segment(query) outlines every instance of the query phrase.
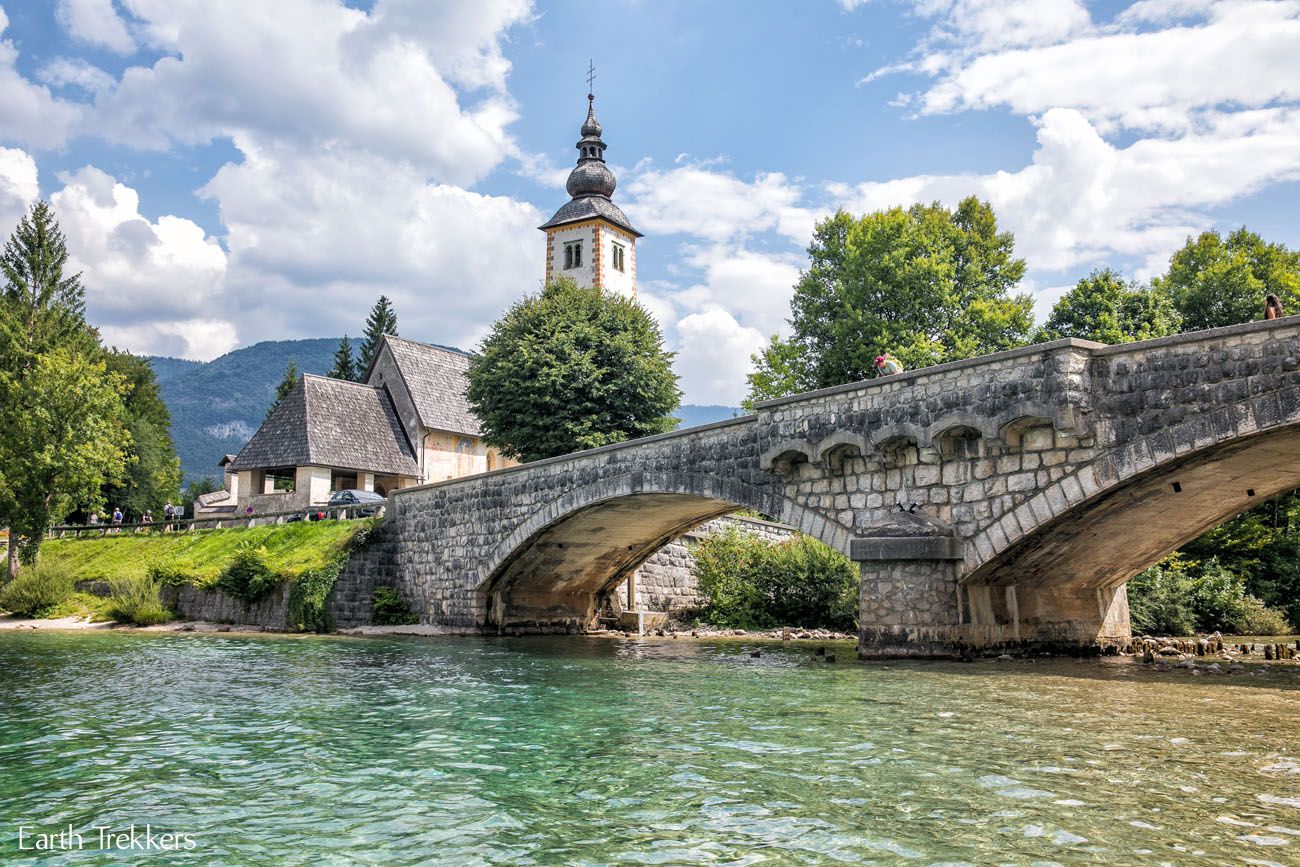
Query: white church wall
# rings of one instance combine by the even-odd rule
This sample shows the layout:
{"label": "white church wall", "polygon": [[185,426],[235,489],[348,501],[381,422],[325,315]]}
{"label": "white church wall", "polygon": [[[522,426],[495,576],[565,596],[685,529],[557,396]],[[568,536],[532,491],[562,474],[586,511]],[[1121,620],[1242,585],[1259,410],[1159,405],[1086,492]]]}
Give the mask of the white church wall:
{"label": "white church wall", "polygon": [[[594,235],[595,223],[581,223],[574,226],[555,229],[550,232],[553,261],[551,274],[552,278],[562,276],[570,277],[581,286],[595,286],[594,252],[595,248]],[[582,267],[565,269],[565,245],[576,241],[582,242]]]}
{"label": "white church wall", "polygon": [[[632,236],[606,225],[602,225],[599,230],[600,242],[600,275],[601,285],[608,290],[630,297],[635,297],[635,241]],[[616,269],[615,246],[623,247],[624,269]]]}

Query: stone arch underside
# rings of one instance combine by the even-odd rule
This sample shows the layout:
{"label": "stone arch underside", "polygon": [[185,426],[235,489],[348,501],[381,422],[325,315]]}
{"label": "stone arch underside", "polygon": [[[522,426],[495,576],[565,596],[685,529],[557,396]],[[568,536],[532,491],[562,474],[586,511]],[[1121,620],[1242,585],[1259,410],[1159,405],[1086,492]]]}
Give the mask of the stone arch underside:
{"label": "stone arch underside", "polygon": [[687,474],[645,474],[622,477],[564,493],[508,537],[494,553],[477,588],[485,618],[484,627],[530,631],[578,631],[593,626],[606,595],[669,541],[707,521],[748,507],[806,531],[831,546],[847,553],[850,530],[782,497],[766,493],[741,482]]}
{"label": "stone arch underside", "polygon": [[[1120,587],[1140,572],[1207,531],[1277,495],[1300,488],[1300,424],[1295,423],[1248,436],[1224,440],[1129,475],[1092,498],[1046,521],[1037,521],[1034,508],[1023,508],[1014,518],[1023,533],[1013,541],[1006,537],[1006,522],[998,530],[1004,548],[966,571],[962,584],[1014,587],[1024,590],[1063,589],[1103,594]],[[1068,477],[1059,485],[1072,485]]]}

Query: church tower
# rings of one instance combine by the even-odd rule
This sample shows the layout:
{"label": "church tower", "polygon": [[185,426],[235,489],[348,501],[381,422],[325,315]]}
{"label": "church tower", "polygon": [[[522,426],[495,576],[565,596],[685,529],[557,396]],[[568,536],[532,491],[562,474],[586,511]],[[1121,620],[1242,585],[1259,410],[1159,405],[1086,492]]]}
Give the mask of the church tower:
{"label": "church tower", "polygon": [[546,281],[565,275],[585,286],[597,286],[632,297],[636,296],[636,277],[635,242],[641,235],[611,198],[616,187],[616,178],[604,162],[605,144],[601,138],[602,129],[594,114],[594,95],[589,91],[587,117],[581,128],[581,139],[576,145],[579,154],[576,166],[570,174],[565,187],[572,199],[557,211],[551,219],[539,227],[546,235]]}

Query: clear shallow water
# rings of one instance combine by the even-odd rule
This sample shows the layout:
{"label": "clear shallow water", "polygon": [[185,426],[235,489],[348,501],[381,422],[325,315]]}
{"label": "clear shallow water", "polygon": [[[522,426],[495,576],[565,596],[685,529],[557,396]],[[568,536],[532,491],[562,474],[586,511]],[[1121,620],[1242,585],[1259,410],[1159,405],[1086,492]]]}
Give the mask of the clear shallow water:
{"label": "clear shallow water", "polygon": [[173,635],[0,633],[0,863],[19,862],[18,825],[54,832],[70,823],[87,838],[82,852],[25,856],[50,863],[139,862],[138,850],[95,851],[91,825],[142,826],[191,834],[197,847],[189,854],[153,856],[151,863],[831,863],[1300,863],[1300,679],[1291,673],[1237,678],[1140,673],[1121,662],[858,664],[844,645],[837,665],[815,662],[807,645],[748,657],[753,644],[586,639],[374,640]]}

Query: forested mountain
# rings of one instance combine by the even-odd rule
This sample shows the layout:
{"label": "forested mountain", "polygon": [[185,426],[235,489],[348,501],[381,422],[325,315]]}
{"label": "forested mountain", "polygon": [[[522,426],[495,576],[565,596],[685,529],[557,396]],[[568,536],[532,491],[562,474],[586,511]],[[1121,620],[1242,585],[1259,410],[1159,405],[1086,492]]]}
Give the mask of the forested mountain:
{"label": "forested mountain", "polygon": [[[187,483],[207,476],[219,479],[217,463],[225,453],[237,453],[263,422],[288,361],[292,358],[300,372],[324,375],[331,369],[339,338],[323,338],[301,340],[264,342],[230,352],[208,363],[161,357],[149,358],[171,416],[173,439]],[[722,406],[683,405],[674,414],[685,428],[742,414],[740,409]]]}

